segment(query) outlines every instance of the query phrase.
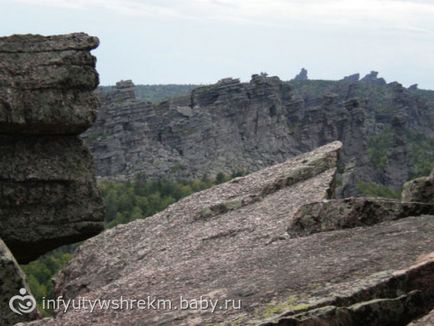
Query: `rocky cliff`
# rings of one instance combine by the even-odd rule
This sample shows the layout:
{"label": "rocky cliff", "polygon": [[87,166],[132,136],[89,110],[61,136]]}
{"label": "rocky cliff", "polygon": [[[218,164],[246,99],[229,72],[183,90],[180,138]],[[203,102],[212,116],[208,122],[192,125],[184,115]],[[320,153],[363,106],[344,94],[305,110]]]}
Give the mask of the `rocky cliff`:
{"label": "rocky cliff", "polygon": [[98,46],[98,39],[84,34],[72,34],[59,36],[21,35],[0,38],[0,237],[4,242],[0,241],[0,261],[2,265],[0,284],[0,325],[9,325],[20,320],[34,318],[35,314],[19,315],[11,312],[7,303],[12,294],[19,295],[20,287],[29,292],[17,263],[26,263],[61,245],[81,241],[99,233],[103,230],[104,208],[95,180],[92,158],[88,149],[78,135],[89,127],[95,119],[99,101],[92,91],[98,86],[98,75],[95,69],[95,59],[89,52]]}
{"label": "rocky cliff", "polygon": [[[103,106],[96,123],[84,136],[94,154],[98,176],[130,178],[134,174],[142,174],[147,177],[182,178],[200,177],[204,175],[214,176],[220,172],[227,173],[258,170],[337,139],[344,143],[340,170],[343,174],[341,191],[346,195],[357,193],[356,184],[361,181],[388,185],[397,188],[412,176],[427,173],[425,167],[419,168],[423,155],[427,156],[428,165],[434,163],[434,152],[430,145],[434,140],[434,103],[416,91],[407,90],[398,83],[387,83],[373,72],[360,80],[357,74],[336,82],[297,79],[289,82],[282,82],[279,78],[263,75],[254,75],[249,83],[241,83],[236,79],[229,78],[212,85],[194,89],[189,95],[176,98],[156,105],[142,101],[131,91],[127,91],[120,85],[109,91],[105,90],[101,95]],[[428,149],[421,149],[419,145],[426,141]]]}
{"label": "rocky cliff", "polygon": [[[58,311],[55,317],[32,325],[213,325],[372,325],[405,325],[427,313],[434,307],[434,206],[432,201],[424,203],[400,203],[371,198],[343,201],[330,199],[334,192],[334,179],[341,143],[335,142],[284,162],[192,195],[172,205],[164,211],[146,219],[115,227],[85,242],[56,279],[56,293],[67,299],[144,299],[142,308],[108,310],[104,309]],[[304,215],[306,207],[326,204],[346,209],[329,210],[324,221],[334,221],[333,228],[319,229],[314,214]],[[193,304],[200,299],[218,303],[214,309]],[[165,306],[149,303],[152,299],[165,300]],[[300,233],[300,219],[313,222],[302,226],[305,232]],[[374,218],[367,220],[363,216],[378,211]],[[191,304],[183,310],[182,299]],[[353,217],[362,208],[359,220]],[[339,221],[359,221],[343,224]]]}

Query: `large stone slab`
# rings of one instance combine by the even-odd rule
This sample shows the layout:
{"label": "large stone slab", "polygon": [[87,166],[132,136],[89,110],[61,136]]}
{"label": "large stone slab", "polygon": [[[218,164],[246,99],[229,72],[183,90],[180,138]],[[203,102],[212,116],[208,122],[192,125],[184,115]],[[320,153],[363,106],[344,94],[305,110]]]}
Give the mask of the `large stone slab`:
{"label": "large stone slab", "polygon": [[428,214],[434,215],[434,205],[430,204],[413,202],[401,202],[394,200],[379,198],[367,198],[360,197],[352,198],[338,199],[308,204],[300,208],[295,215],[288,229],[288,233],[292,236],[305,236],[313,233],[365,226],[369,226],[386,221],[395,220],[411,216],[427,215]]}
{"label": "large stone slab", "polygon": [[0,235],[9,247],[19,262],[27,262],[48,251],[61,245],[83,240],[98,233],[103,230],[104,208],[94,179],[92,158],[88,150],[79,138],[72,136],[50,136],[40,137],[18,136],[0,136],[0,154],[2,158],[0,162]]}
{"label": "large stone slab", "polygon": [[[54,319],[41,322],[36,325],[203,325],[214,324],[253,325],[270,322],[274,323],[303,311],[312,315],[315,308],[328,310],[328,316],[339,310],[347,316],[367,316],[386,325],[392,325],[397,319],[407,321],[431,310],[433,264],[428,256],[434,249],[434,216],[425,215],[384,222],[370,226],[318,233],[302,238],[290,238],[285,231],[299,207],[312,202],[320,202],[330,197],[339,144],[334,143],[280,164],[195,194],[172,205],[164,211],[146,219],[118,226],[86,241],[56,279],[56,294],[65,298],[110,299],[128,298],[137,299],[158,298],[170,301],[179,308],[179,298],[198,299],[202,296],[209,299],[242,301],[240,309],[221,309],[189,310],[154,308],[141,310],[137,309],[96,310],[91,314],[86,310],[58,312]],[[348,322],[345,326],[360,325]]]}
{"label": "large stone slab", "polygon": [[[374,274],[355,282],[336,285],[322,290],[323,293],[328,292],[330,296],[319,299],[314,297],[310,298],[310,302],[295,309],[290,309],[268,322],[263,323],[259,326],[319,326],[328,325],[375,326],[405,326],[413,320],[427,313],[434,304],[434,253],[423,257],[414,265],[404,269],[395,271],[386,271]],[[429,320],[429,315],[421,320]]]}
{"label": "large stone slab", "polygon": [[96,60],[89,51],[97,47],[99,43],[98,39],[82,33],[61,36],[19,35],[0,38],[0,133],[15,134],[78,134],[90,127],[96,117],[96,110],[100,101],[90,92],[97,87],[99,81],[95,66]]}
{"label": "large stone slab", "polygon": [[[25,276],[18,264],[9,250],[2,240],[0,238],[0,325],[5,326],[10,326],[20,322],[33,320],[39,317],[36,309],[28,313],[17,313],[11,310],[9,303],[14,296],[21,295],[20,290],[23,289],[26,291],[26,295],[31,295],[30,291],[25,282]],[[28,300],[17,300],[12,307],[19,308],[18,303],[25,304],[29,302],[32,304],[32,302]],[[28,309],[25,305],[24,308]]]}

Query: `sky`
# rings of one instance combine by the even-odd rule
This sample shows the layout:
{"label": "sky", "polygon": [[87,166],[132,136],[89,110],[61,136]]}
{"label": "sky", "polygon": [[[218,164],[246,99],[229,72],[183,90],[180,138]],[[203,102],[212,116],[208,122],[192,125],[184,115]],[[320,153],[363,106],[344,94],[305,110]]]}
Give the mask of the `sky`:
{"label": "sky", "polygon": [[120,80],[131,79],[137,84],[154,84],[183,83],[202,84],[213,83],[223,78],[234,77],[247,82],[252,74],[263,72],[288,80],[292,78],[304,67],[308,70],[310,79],[339,79],[357,72],[363,76],[374,69],[389,82],[398,81],[407,86],[418,82],[420,88],[434,89],[434,0],[429,0],[0,0],[1,15],[0,26],[0,36],[29,33],[46,35],[83,32],[100,37],[100,47],[92,52],[98,59],[97,65],[102,85],[111,85]]}

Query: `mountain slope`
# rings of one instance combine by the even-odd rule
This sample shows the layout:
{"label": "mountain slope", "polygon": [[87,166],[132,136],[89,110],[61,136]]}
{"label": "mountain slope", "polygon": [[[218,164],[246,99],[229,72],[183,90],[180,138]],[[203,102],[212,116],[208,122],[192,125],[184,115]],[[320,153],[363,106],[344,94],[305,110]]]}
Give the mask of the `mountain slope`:
{"label": "mountain slope", "polygon": [[357,193],[357,185],[372,182],[397,188],[411,177],[427,174],[432,168],[434,160],[434,107],[431,97],[433,92],[406,89],[396,82],[388,84],[373,73],[360,80],[357,76],[351,76],[340,81],[298,80],[283,82],[277,77],[254,75],[249,83],[241,83],[236,79],[229,78],[212,85],[195,88],[190,94],[157,104],[136,99],[134,84],[122,84],[108,92],[101,93],[103,106],[96,123],[85,136],[95,157],[98,175],[106,177],[116,177],[127,178],[138,173],[150,178],[183,178],[200,177],[204,175],[214,176],[221,172],[229,174],[235,171],[255,171],[337,139],[344,143],[341,166],[343,191],[346,195]]}

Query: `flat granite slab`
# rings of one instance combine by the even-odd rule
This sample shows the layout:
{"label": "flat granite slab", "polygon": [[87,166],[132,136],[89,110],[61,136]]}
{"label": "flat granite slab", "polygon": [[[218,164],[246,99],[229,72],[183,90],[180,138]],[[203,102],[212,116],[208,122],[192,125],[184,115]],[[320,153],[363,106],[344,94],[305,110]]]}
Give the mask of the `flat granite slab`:
{"label": "flat granite slab", "polygon": [[[387,294],[394,300],[386,303],[399,305],[429,296],[431,288],[419,278],[430,265],[411,273],[411,278],[402,277],[403,282],[385,282],[391,286],[370,292],[371,286],[385,281],[398,270],[410,268],[434,250],[434,217],[426,215],[385,222],[371,226],[325,232],[291,239],[286,230],[300,206],[329,198],[333,191],[334,174],[340,143],[333,143],[288,161],[192,195],[170,206],[166,210],[151,217],[114,228],[86,241],[57,277],[55,291],[66,299],[114,299],[125,298],[136,299],[157,298],[170,301],[171,306],[143,309],[97,309],[91,313],[85,310],[59,311],[53,320],[45,321],[39,325],[252,325],[278,321],[285,312],[298,311],[323,304],[359,305],[354,311],[358,312],[373,305],[364,305],[364,301],[378,299]],[[216,309],[181,309],[181,299],[201,299],[217,300]],[[336,293],[348,300],[336,301]],[[431,304],[429,300],[425,300],[426,307]]]}

